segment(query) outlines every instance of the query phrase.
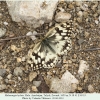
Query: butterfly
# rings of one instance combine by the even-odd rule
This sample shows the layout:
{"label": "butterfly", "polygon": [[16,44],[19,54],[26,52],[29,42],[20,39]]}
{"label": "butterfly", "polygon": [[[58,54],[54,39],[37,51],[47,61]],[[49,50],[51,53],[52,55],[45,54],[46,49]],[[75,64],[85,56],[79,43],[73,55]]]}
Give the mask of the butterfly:
{"label": "butterfly", "polygon": [[70,39],[72,32],[72,21],[67,21],[69,22],[57,24],[56,23],[54,27],[49,29],[49,31],[44,35],[46,36],[41,37],[38,42],[37,42],[33,48],[34,49],[30,49],[28,52],[28,63],[33,70],[37,70],[43,68],[50,68],[55,67],[58,61],[58,57],[60,57],[67,53],[72,47],[71,37]]}

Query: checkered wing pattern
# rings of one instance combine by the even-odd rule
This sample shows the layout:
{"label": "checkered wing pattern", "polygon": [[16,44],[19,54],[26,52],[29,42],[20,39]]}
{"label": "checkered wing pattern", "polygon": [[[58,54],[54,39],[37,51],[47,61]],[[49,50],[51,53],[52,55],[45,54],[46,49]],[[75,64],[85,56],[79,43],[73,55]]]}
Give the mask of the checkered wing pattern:
{"label": "checkered wing pattern", "polygon": [[50,68],[55,67],[57,62],[58,62],[58,57],[65,55],[63,54],[67,54],[67,52],[71,49],[72,45],[70,36],[72,32],[72,21],[69,22],[57,24],[47,32],[45,36],[36,44],[35,45],[33,49],[29,50],[28,55],[28,64],[30,64],[30,65],[33,69],[34,70],[35,70],[43,68]]}

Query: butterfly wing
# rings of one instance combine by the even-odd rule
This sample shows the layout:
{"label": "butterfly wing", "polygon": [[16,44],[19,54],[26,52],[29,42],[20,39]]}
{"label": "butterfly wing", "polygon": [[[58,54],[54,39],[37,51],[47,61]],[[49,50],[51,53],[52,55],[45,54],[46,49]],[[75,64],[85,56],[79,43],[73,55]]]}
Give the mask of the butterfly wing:
{"label": "butterfly wing", "polygon": [[50,68],[55,66],[58,60],[59,55],[60,56],[62,56],[66,53],[67,55],[67,51],[69,51],[71,49],[72,45],[70,37],[72,29],[72,22],[69,23],[68,21],[67,23],[63,23],[55,25],[55,27],[51,28],[47,33],[43,40],[39,41],[32,50],[29,50],[28,55],[28,62],[34,70],[44,68]]}
{"label": "butterfly wing", "polygon": [[72,22],[68,23],[63,23],[55,25],[55,27],[49,31],[46,35],[46,37],[49,43],[52,47],[53,48],[55,49],[56,54],[61,55],[63,55],[64,51],[66,52],[66,50],[70,50],[71,48],[71,43],[72,45],[71,41],[70,36],[72,32]]}

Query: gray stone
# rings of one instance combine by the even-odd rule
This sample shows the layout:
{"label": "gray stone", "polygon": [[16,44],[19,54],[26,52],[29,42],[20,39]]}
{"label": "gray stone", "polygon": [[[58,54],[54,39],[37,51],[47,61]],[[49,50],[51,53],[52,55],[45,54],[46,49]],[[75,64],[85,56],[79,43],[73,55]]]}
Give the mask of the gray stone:
{"label": "gray stone", "polygon": [[0,37],[3,37],[5,35],[6,31],[6,29],[2,28],[0,28]]}
{"label": "gray stone", "polygon": [[4,69],[0,69],[0,76],[4,76],[6,72],[6,70]]}
{"label": "gray stone", "polygon": [[75,88],[76,90],[78,83],[79,85],[79,81],[67,70],[66,71],[62,76],[60,80],[58,77],[56,77],[52,78],[50,84],[50,89],[52,92],[63,93],[67,93],[75,91]]}
{"label": "gray stone", "polygon": [[34,86],[39,87],[41,83],[41,81],[33,81],[33,85],[36,85]]}
{"label": "gray stone", "polygon": [[13,21],[20,22],[24,21],[28,24],[26,25],[30,25],[31,27],[33,26],[34,28],[38,27],[45,22],[50,22],[52,20],[57,4],[59,0],[45,0],[47,1],[43,0],[38,0],[28,1],[24,1],[20,0],[22,1],[6,1],[8,6],[9,12],[11,16]]}
{"label": "gray stone", "polygon": [[5,79],[5,82],[8,83],[10,81],[7,79]]}
{"label": "gray stone", "polygon": [[14,75],[18,76],[22,76],[23,72],[21,68],[20,67],[16,67],[14,70]]}
{"label": "gray stone", "polygon": [[84,41],[85,40],[81,38],[78,40],[78,44],[81,45]]}

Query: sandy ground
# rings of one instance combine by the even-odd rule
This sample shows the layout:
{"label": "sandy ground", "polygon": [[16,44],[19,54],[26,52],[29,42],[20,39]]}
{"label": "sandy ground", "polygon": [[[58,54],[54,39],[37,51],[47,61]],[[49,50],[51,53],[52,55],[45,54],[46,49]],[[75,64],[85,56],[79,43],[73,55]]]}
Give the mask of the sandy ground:
{"label": "sandy ground", "polygon": [[[61,78],[62,74],[67,70],[68,70],[79,80],[79,84],[77,88],[74,92],[77,93],[89,93],[88,86],[92,85],[94,93],[95,92],[100,93],[100,50],[96,50],[96,48],[100,48],[100,23],[96,24],[95,21],[98,17],[99,16],[100,18],[100,2],[86,2],[89,7],[89,8],[88,12],[85,12],[83,17],[77,16],[77,8],[76,4],[71,3],[71,8],[69,5],[69,11],[73,11],[74,14],[72,16],[74,28],[73,31],[77,33],[75,37],[72,38],[73,47],[66,58],[69,63],[69,64],[64,67],[60,68],[54,68],[46,70],[35,71],[35,74],[37,77],[33,79],[37,81],[42,81],[42,85],[37,88],[33,85],[33,83],[29,78],[31,71],[27,69],[27,64],[26,59],[28,51],[34,45],[33,41],[29,38],[28,37],[19,39],[4,41],[0,41],[0,86],[3,86],[3,90],[1,87],[0,92],[11,93],[23,93],[30,92],[28,93],[34,92],[38,93],[45,92],[51,93],[50,88],[51,87],[47,85],[48,81],[47,79],[47,75],[49,75],[52,77],[56,77],[54,76]],[[6,30],[6,34],[2,37],[0,39],[3,39],[16,37],[26,35],[26,33],[30,31],[31,29],[25,25],[24,26],[20,23],[13,22],[9,14],[6,2],[0,1],[0,28],[5,28]],[[82,60],[86,61],[89,65],[89,70],[84,73],[84,78],[81,79],[78,74],[79,64],[80,60]],[[98,3],[97,7],[93,9],[92,10],[92,6],[96,4],[97,3]],[[8,23],[8,25],[4,25],[4,21]],[[15,68],[20,68],[19,73],[17,73],[18,69]],[[86,50],[91,48],[95,48],[94,49],[88,50]],[[70,3],[67,4],[70,5]]]}

